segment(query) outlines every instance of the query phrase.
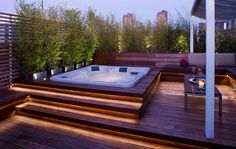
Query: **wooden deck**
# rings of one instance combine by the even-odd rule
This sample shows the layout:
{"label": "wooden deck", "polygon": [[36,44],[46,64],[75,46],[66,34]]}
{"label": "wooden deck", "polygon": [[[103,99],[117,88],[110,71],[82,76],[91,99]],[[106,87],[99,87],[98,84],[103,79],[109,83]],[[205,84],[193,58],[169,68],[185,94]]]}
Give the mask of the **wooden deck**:
{"label": "wooden deck", "polygon": [[236,104],[236,99],[233,99],[236,95],[228,85],[216,85],[223,95],[223,113],[222,117],[218,117],[218,100],[216,100],[215,121],[215,139],[213,140],[206,139],[204,136],[204,116],[205,102],[203,98],[189,97],[188,109],[185,113],[184,106],[184,84],[180,82],[171,82],[161,81],[158,87],[154,89],[154,92],[146,111],[140,119],[136,119],[122,118],[114,116],[108,116],[105,114],[101,115],[92,113],[86,114],[74,110],[63,108],[59,108],[55,106],[39,104],[37,103],[29,103],[20,107],[22,111],[17,114],[25,115],[47,120],[54,121],[53,118],[58,120],[55,122],[69,121],[75,123],[79,123],[89,128],[89,126],[112,130],[125,133],[128,133],[145,137],[162,139],[182,143],[198,145],[205,147],[209,147],[213,148],[218,147],[236,147]]}
{"label": "wooden deck", "polygon": [[[140,80],[134,87],[127,88],[104,86],[93,85],[81,84],[63,83],[54,81],[46,80],[37,81],[21,83],[15,83],[13,88],[20,88],[24,88],[25,93],[29,95],[33,101],[43,103],[48,105],[52,104],[54,105],[60,103],[59,107],[60,106],[64,106],[65,103],[67,107],[71,105],[77,105],[76,109],[86,110],[90,109],[89,111],[104,113],[108,113],[125,117],[129,117],[138,118],[142,115],[148,105],[153,90],[160,80],[160,71],[152,68],[149,73]],[[119,102],[125,102],[132,102],[131,106],[126,104],[121,105]],[[140,106],[133,106],[134,104],[136,105],[138,104]],[[94,99],[98,99],[95,102]],[[63,95],[59,97],[58,95]],[[19,91],[23,91],[22,89]],[[119,104],[115,104],[115,102]]]}
{"label": "wooden deck", "polygon": [[184,87],[183,83],[171,82],[161,82],[158,88],[156,89],[150,104],[150,106],[142,119],[142,122],[147,122],[152,124],[155,133],[165,134],[168,136],[178,137],[184,140],[194,141],[198,142],[199,141],[203,144],[214,143],[217,147],[217,143],[219,145],[233,146],[236,147],[236,109],[236,99],[233,99],[236,95],[229,86],[225,85],[217,85],[218,89],[220,90],[223,95],[223,114],[221,118],[218,114],[218,100],[215,100],[215,139],[213,140],[206,139],[204,136],[204,126],[205,100],[198,97],[189,98],[188,112],[184,112]]}
{"label": "wooden deck", "polygon": [[163,149],[170,148],[170,149],[174,147],[172,147],[150,143],[148,143],[141,141],[129,139],[101,133],[94,132],[87,130],[72,127],[40,120],[22,116],[17,115],[0,122],[0,148],[3,149],[119,149],[117,148],[124,149],[128,149],[130,148],[135,149],[158,148]]}

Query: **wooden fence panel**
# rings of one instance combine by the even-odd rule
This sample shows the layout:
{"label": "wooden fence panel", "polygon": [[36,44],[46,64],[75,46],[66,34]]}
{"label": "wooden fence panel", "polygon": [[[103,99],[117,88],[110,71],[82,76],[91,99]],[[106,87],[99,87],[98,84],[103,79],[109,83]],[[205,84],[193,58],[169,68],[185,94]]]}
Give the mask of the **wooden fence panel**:
{"label": "wooden fence panel", "polygon": [[0,91],[3,90],[8,89],[11,85],[14,79],[19,77],[19,70],[17,66],[18,66],[17,61],[14,61],[13,55],[14,53],[17,49],[17,35],[15,29],[16,22],[17,20],[17,16],[13,14],[4,13],[0,12]]}

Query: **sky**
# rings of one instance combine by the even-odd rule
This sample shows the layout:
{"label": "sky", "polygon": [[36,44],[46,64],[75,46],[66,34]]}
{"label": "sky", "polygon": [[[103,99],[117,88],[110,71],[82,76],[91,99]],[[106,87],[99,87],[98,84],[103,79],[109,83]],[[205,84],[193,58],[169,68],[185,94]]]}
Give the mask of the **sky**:
{"label": "sky", "polygon": [[[51,6],[62,6],[68,8],[78,8],[78,9],[83,11],[84,12],[90,7],[91,7],[97,10],[97,12],[101,13],[103,15],[111,14],[115,15],[116,19],[120,21],[122,21],[122,16],[128,12],[135,13],[138,18],[144,21],[149,20],[147,19],[154,21],[156,18],[156,13],[164,9],[168,11],[169,13],[169,17],[173,19],[174,20],[177,16],[178,15],[177,11],[178,11],[184,15],[190,14],[191,9],[194,2],[194,0],[44,0],[44,6],[45,8]],[[0,0],[2,1],[0,5],[0,12],[15,13],[15,5],[16,7],[15,1],[17,0]],[[43,0],[24,0],[27,2],[37,2],[39,3]]]}

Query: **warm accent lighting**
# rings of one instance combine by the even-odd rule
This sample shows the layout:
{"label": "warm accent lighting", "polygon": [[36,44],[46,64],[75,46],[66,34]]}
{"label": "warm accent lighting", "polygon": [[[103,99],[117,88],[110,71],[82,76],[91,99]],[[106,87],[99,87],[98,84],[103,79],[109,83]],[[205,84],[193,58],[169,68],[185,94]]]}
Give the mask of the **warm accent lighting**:
{"label": "warm accent lighting", "polygon": [[198,89],[205,89],[205,79],[200,78],[199,80],[198,78]]}
{"label": "warm accent lighting", "polygon": [[138,122],[138,120],[134,119],[121,117],[117,116],[109,115],[110,114],[94,113],[94,112],[78,110],[72,109],[61,107],[60,107],[49,105],[38,103],[30,102],[26,102],[28,103],[24,103],[16,106],[16,108],[23,108],[29,106],[40,107],[46,109],[55,110],[59,112],[69,112],[67,113],[82,115],[92,117],[100,118],[109,120],[122,121],[120,122],[132,123],[134,124]]}
{"label": "warm accent lighting", "polygon": [[123,95],[107,94],[99,93],[84,91],[63,89],[58,88],[54,88],[42,86],[32,85],[17,83],[16,82],[13,86],[12,90],[24,91],[24,90],[28,89],[32,89],[32,88],[37,91],[40,90],[47,91],[51,91],[55,93],[57,96],[58,92],[65,94],[70,95],[72,94],[77,96],[78,95],[90,97],[96,97],[107,98],[109,100],[110,98],[114,99],[118,99],[120,103],[125,97],[125,101],[131,101],[133,103],[132,101],[136,101],[141,103],[143,100],[143,98],[141,97],[134,97]]}
{"label": "warm accent lighting", "polygon": [[[133,135],[132,134],[130,137],[126,137],[130,135],[128,134],[124,133],[122,134],[116,135],[116,132],[110,131],[110,133],[101,132],[88,129],[84,129],[82,125],[79,125],[82,127],[74,127],[57,123],[53,122],[46,121],[38,119],[17,115],[18,116],[11,117],[9,121],[13,121],[15,123],[9,123],[10,126],[1,128],[0,132],[9,132],[9,130],[14,129],[19,125],[22,124],[29,126],[33,128],[39,128],[40,130],[47,129],[45,130],[50,130],[58,132],[58,134],[71,134],[75,136],[77,135],[91,138],[95,138],[101,140],[105,140],[119,142],[127,143],[136,145],[148,148],[165,148],[168,146],[168,148],[175,148],[168,145],[173,145],[173,142],[162,140],[157,139],[155,140],[157,144],[145,141],[146,139],[145,137],[141,137]],[[193,146],[189,146],[187,147],[191,147]]]}
{"label": "warm accent lighting", "polygon": [[104,98],[94,97],[79,95],[74,95],[70,94],[62,93],[55,92],[42,90],[32,89],[25,88],[19,87],[13,87],[12,90],[22,92],[30,93],[34,95],[41,95],[41,94],[53,96],[58,96],[68,98],[77,98],[81,100],[89,100],[93,101],[104,102],[114,104],[120,104],[127,105],[135,107],[140,107],[142,103],[140,102],[136,102],[120,100],[116,100],[114,99],[112,100],[108,98]]}

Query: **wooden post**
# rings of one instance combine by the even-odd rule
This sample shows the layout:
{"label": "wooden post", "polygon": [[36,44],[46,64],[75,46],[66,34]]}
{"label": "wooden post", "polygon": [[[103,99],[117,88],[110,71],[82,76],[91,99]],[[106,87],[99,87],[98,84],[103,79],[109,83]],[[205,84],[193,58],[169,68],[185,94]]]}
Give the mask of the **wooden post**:
{"label": "wooden post", "polygon": [[207,138],[209,138],[213,139],[214,137],[214,107],[215,83],[215,0],[206,0],[206,102],[205,107],[206,105],[205,112],[205,134]]}

